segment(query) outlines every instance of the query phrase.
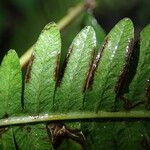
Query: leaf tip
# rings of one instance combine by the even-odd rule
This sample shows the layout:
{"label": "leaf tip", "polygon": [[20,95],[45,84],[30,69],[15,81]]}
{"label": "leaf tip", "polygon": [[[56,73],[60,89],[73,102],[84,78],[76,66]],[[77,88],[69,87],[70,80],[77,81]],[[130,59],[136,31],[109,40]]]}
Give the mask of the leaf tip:
{"label": "leaf tip", "polygon": [[93,27],[91,26],[86,26],[82,29],[84,30],[91,31],[91,32],[95,32]]}
{"label": "leaf tip", "polygon": [[44,27],[43,31],[51,29],[53,27],[54,27],[58,28],[57,24],[55,22],[51,22],[49,23]]}
{"label": "leaf tip", "polygon": [[16,58],[13,60],[18,59],[19,60],[18,54],[17,53],[14,49],[10,49],[4,57],[2,63],[6,61],[7,63],[7,59],[9,59],[13,57],[14,58]]}
{"label": "leaf tip", "polygon": [[144,35],[148,33],[149,35],[150,31],[150,24],[149,24],[145,26],[143,30],[142,30],[140,34],[143,35],[144,33]]}
{"label": "leaf tip", "polygon": [[94,45],[96,48],[96,34],[94,28],[91,26],[85,26],[82,30],[81,32],[84,33],[88,34],[86,33],[89,32],[91,36],[91,37],[93,40]]}
{"label": "leaf tip", "polygon": [[8,56],[10,54],[17,55],[16,51],[14,49],[10,49],[7,53]]}

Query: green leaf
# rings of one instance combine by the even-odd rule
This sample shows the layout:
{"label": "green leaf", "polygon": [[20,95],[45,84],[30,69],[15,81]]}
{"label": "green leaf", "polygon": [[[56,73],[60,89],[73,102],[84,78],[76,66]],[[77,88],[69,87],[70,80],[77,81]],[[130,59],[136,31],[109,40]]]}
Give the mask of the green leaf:
{"label": "green leaf", "polygon": [[86,82],[86,80],[92,61],[96,44],[95,32],[94,31],[92,27],[88,26],[87,26],[79,33],[73,41],[73,42],[68,53],[68,57],[66,61],[68,61],[62,80],[59,87],[57,89],[56,95],[54,103],[55,103],[56,107],[55,109],[60,112],[68,112],[77,111],[81,110],[83,102],[84,94],[84,90]]}
{"label": "green leaf", "polygon": [[[47,25],[46,25],[41,34],[34,48],[34,52],[28,67],[28,70],[26,75],[25,94],[24,99],[25,111],[33,115],[43,114],[51,112],[53,107],[53,98],[55,90],[56,83],[60,56],[61,46],[61,42],[59,29],[55,23],[51,23]],[[46,126],[47,125],[41,124],[37,125],[33,125],[29,126],[17,127],[15,129],[15,135],[16,141],[18,144],[19,149],[31,149],[48,150],[53,149],[52,142],[51,144],[50,139],[47,133]]]}
{"label": "green leaf", "polygon": [[[71,45],[64,63],[62,73],[61,71],[58,77],[57,73],[59,64],[59,56],[61,47],[60,34],[56,24],[52,23],[47,25],[42,32],[35,46],[35,51],[33,56],[30,61],[25,81],[25,100],[24,102],[25,110],[21,112],[21,72],[19,62],[14,51],[10,51],[4,59],[0,68],[0,94],[14,96],[20,89],[18,99],[11,99],[11,107],[3,108],[5,100],[9,101],[8,97],[6,98],[1,95],[0,100],[2,105],[0,110],[3,118],[0,119],[0,149],[20,149],[22,150],[27,149],[32,150],[37,149],[51,149],[73,149],[71,150],[84,149],[90,150],[109,149],[113,150],[120,149],[143,149],[145,150],[150,149],[150,143],[149,120],[143,120],[150,118],[150,111],[142,109],[142,105],[135,109],[131,107],[131,111],[127,110],[124,111],[120,106],[116,104],[124,95],[127,77],[131,73],[129,67],[133,56],[130,48],[133,37],[133,26],[131,20],[126,18],[119,22],[110,32],[107,36],[97,56],[95,56],[95,50],[96,42],[95,33],[92,27],[86,27],[76,36]],[[141,32],[141,50],[136,73],[130,85],[136,81],[133,80],[139,80],[138,84],[147,88],[147,91],[143,90],[143,96],[148,102],[149,98],[149,83],[139,77],[142,76],[147,78],[149,74],[148,58],[149,36],[148,37],[149,25]],[[16,90],[15,94],[11,91],[7,92],[3,89],[3,85],[12,86]],[[142,71],[138,68],[141,63],[145,70]],[[9,78],[12,73],[16,71],[15,76]],[[15,87],[20,85],[18,91]],[[146,72],[145,64],[148,68]],[[140,84],[140,79],[144,82]],[[14,80],[19,77],[20,80]],[[14,64],[17,67],[13,68]],[[5,79],[6,75],[6,81],[2,81]]]}
{"label": "green leaf", "polygon": [[[96,70],[92,70],[95,71],[92,88],[92,90],[87,91],[86,98],[84,105],[85,110],[90,111],[94,111],[98,112],[99,110],[112,111],[116,100],[116,97],[117,93],[115,92],[116,86],[126,63],[126,57],[129,57],[129,45],[132,39],[133,39],[134,33],[133,25],[131,21],[131,20],[126,18],[126,19],[121,20],[110,32],[105,39],[104,43],[97,56],[93,65],[94,67],[97,66]],[[115,142],[115,138],[114,136],[117,132],[118,128],[122,125],[117,122],[116,123],[112,122],[96,121],[98,122],[86,123],[82,123],[82,129],[84,132],[86,136],[87,140],[88,149],[108,149],[110,146],[112,150],[116,148]]]}
{"label": "green leaf", "polygon": [[[145,127],[144,129],[143,122],[141,121],[137,121],[135,122],[124,122],[124,126],[123,124],[122,127],[118,132],[116,135],[117,141],[117,145],[120,150],[132,149],[135,150],[140,150],[144,149],[144,139],[146,142],[144,135],[145,137],[146,132]],[[149,124],[149,122],[146,123]]]}
{"label": "green leaf", "polygon": [[14,142],[13,132],[12,128],[4,127],[6,128],[0,128],[0,149],[3,150],[16,150],[15,141]]}
{"label": "green leaf", "polygon": [[53,148],[53,147],[50,140],[47,132],[46,125],[44,124],[38,124],[36,125],[28,125],[17,127],[14,128],[14,134],[17,145],[19,150],[26,150],[24,149],[33,150],[52,150]]}
{"label": "green leaf", "polygon": [[[150,37],[149,39],[150,26],[146,26],[148,27],[144,28],[140,35],[140,52],[138,61],[138,65],[136,71],[136,73],[132,81],[129,86],[129,93],[127,93],[124,95],[127,100],[129,100],[129,102],[132,102],[132,105],[138,103],[138,102],[146,100],[146,90],[145,90],[148,84],[148,80],[150,75],[150,68],[148,64],[150,59],[149,48],[150,50]],[[144,142],[147,142],[150,137],[150,133],[149,135],[147,132],[149,129],[149,125],[148,127],[149,121],[144,121],[146,122],[135,122],[129,123],[131,122],[125,122],[125,124],[123,128],[119,131],[118,136],[119,137],[118,146],[119,146],[121,150],[128,149],[137,149],[141,150],[144,145]],[[141,109],[141,107],[138,107],[133,109],[137,109],[135,110]],[[148,150],[150,147],[145,146]],[[120,138],[121,136],[124,138]],[[147,136],[148,138],[148,139],[146,138]]]}
{"label": "green leaf", "polygon": [[69,149],[74,150],[83,150],[82,146],[78,143],[74,141],[69,139],[65,139],[61,145],[60,144],[59,150],[71,150]]}
{"label": "green leaf", "polygon": [[83,22],[83,18],[84,14],[82,12],[81,15],[76,18],[68,27],[67,25],[67,29],[66,27],[64,31],[63,29],[61,33],[62,45],[62,49],[61,54],[60,63],[59,67],[61,71],[63,68],[63,64],[65,60],[68,50],[69,47],[74,38],[82,28],[81,27],[81,22]]}
{"label": "green leaf", "polygon": [[116,91],[116,87],[118,82],[121,75],[124,70],[124,67],[126,63],[126,56],[127,58],[130,52],[129,45],[131,41],[133,38],[134,32],[133,25],[130,19],[124,18],[126,19],[121,20],[111,31],[105,39],[104,43],[97,56],[93,65],[94,67],[97,66],[94,77],[93,82],[92,90],[91,90],[87,93],[86,100],[85,104],[86,110],[94,110],[96,111],[101,110],[105,110],[110,111],[113,109],[116,96],[117,92]]}
{"label": "green leaf", "polygon": [[146,90],[148,83],[149,78],[150,80],[150,67],[149,63],[150,59],[150,52],[149,54],[150,48],[150,35],[149,37],[150,29],[150,25],[143,29],[142,33],[141,31],[140,40],[140,52],[139,56],[138,65],[136,71],[136,73],[130,85],[129,86],[129,93],[127,93],[124,95],[126,99],[127,99],[132,102],[145,101],[146,99]]}
{"label": "green leaf", "polygon": [[[96,41],[95,34],[95,33],[92,27],[88,26],[87,26],[76,36],[71,45],[66,59],[66,63],[67,63],[63,77],[59,87],[57,89],[55,100],[54,102],[56,106],[55,109],[58,112],[66,112],[81,111],[83,103],[84,97],[84,91],[86,84],[87,76],[89,72],[90,67],[92,63],[93,56],[95,52]],[[67,149],[69,149],[69,145],[74,145],[72,149],[76,149],[76,142],[74,142],[67,140],[67,142],[63,143],[63,147],[68,147]],[[73,128],[80,129],[80,122],[75,122],[77,123],[67,123],[67,126]]]}
{"label": "green leaf", "polygon": [[24,99],[25,109],[28,113],[36,114],[43,113],[47,113],[51,111],[52,111],[53,103],[53,97],[55,89],[55,85],[58,67],[59,57],[60,57],[61,45],[60,33],[58,28],[56,24],[55,23],[51,23],[47,25],[46,26],[43,30],[34,48],[33,59],[29,65],[29,67],[26,78],[25,93]]}
{"label": "green leaf", "polygon": [[84,24],[87,25],[92,26],[94,28],[96,35],[96,50],[98,51],[100,46],[101,46],[102,43],[106,35],[104,31],[100,25],[98,23],[96,19],[92,13],[91,11],[87,11],[85,15],[85,19]]}
{"label": "green leaf", "polygon": [[0,118],[5,117],[3,116],[18,115],[21,111],[21,96],[22,84],[21,69],[18,56],[14,50],[10,50],[6,56],[4,58],[1,65],[0,70]]}

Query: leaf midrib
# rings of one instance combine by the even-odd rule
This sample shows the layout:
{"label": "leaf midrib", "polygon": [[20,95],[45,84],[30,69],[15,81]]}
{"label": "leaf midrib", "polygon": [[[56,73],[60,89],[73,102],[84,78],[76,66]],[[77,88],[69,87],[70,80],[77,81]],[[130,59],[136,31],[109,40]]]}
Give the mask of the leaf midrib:
{"label": "leaf midrib", "polygon": [[144,111],[133,111],[125,112],[127,111],[117,112],[113,112],[99,111],[98,113],[90,112],[81,112],[63,113],[59,114],[55,113],[39,115],[35,116],[28,116],[30,115],[25,116],[11,117],[3,119],[0,120],[0,127],[4,126],[15,125],[23,124],[34,123],[46,122],[62,120],[82,120],[89,119],[87,120],[100,119],[109,119],[107,120],[114,119],[123,119],[121,120],[130,119],[139,119],[143,120],[146,119],[150,119],[150,111],[146,111],[142,110]]}

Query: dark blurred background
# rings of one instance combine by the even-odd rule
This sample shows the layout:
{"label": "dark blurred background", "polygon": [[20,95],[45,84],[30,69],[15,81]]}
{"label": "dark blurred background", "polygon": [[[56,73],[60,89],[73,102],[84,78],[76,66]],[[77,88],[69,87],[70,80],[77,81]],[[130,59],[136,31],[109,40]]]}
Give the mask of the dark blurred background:
{"label": "dark blurred background", "polygon": [[[75,6],[79,3],[85,1],[81,0],[0,0],[0,61],[4,55],[10,49],[15,49],[18,53],[19,57],[29,48],[35,43],[41,30],[48,22],[53,21],[57,22],[67,14],[69,9]],[[137,38],[139,33],[143,27],[150,23],[150,0],[96,0],[96,7],[93,12],[95,17],[99,23],[107,34],[113,26],[121,19],[125,17],[131,18],[134,24]],[[79,31],[83,26],[83,13],[79,16],[62,32],[63,44],[63,49],[67,49],[71,42],[73,38]]]}

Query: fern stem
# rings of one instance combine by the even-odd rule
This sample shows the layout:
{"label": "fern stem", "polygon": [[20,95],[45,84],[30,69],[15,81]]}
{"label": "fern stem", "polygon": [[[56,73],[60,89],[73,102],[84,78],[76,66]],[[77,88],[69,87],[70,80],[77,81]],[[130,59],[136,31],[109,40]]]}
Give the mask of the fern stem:
{"label": "fern stem", "polygon": [[5,119],[1,119],[0,122],[0,127],[3,126],[15,125],[20,124],[35,123],[44,122],[60,120],[76,120],[91,119],[89,120],[96,119],[139,119],[141,120],[146,119],[150,119],[150,111],[138,111],[120,112],[101,112],[103,111],[96,113],[86,112],[80,113],[57,114],[48,114],[36,116],[26,116],[10,117]]}
{"label": "fern stem", "polygon": [[[82,4],[79,4],[76,6],[72,8],[71,9],[68,14],[57,23],[60,29],[61,30],[62,30],[68,26],[72,21],[80,15],[80,13],[84,11],[85,7],[84,8],[84,3],[80,3]],[[22,68],[27,64],[30,58],[33,51],[33,47],[34,45],[28,49],[20,58],[20,64]]]}

